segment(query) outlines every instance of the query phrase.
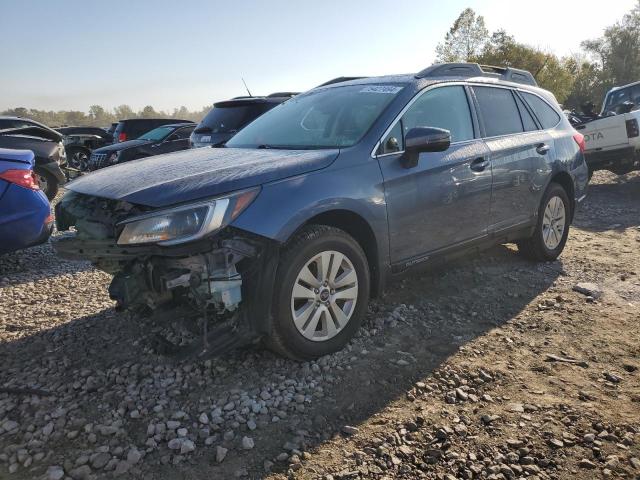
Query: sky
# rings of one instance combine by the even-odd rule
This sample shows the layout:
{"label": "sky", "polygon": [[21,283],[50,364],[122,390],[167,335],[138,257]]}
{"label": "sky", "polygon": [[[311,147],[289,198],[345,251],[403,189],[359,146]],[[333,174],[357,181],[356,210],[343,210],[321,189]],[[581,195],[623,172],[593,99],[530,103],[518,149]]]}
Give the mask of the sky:
{"label": "sky", "polygon": [[109,109],[125,103],[137,110],[147,105],[170,111],[183,105],[192,110],[244,93],[243,77],[254,95],[263,95],[278,91],[304,91],[334,77],[417,72],[434,62],[435,48],[462,10],[468,6],[484,17],[489,30],[505,29],[519,41],[566,56],[580,51],[580,41],[601,36],[605,29],[634,7],[636,0],[537,0],[533,1],[509,0],[315,0],[237,0],[232,2],[212,0],[0,0],[0,110],[16,106],[52,110],[86,110],[95,103]]}

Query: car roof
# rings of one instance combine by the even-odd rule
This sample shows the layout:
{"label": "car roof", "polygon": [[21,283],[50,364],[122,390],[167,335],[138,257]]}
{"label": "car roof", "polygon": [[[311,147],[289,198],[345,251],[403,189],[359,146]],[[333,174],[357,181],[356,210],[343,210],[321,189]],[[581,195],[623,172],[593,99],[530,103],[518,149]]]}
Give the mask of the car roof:
{"label": "car roof", "polygon": [[632,82],[632,83],[621,86],[612,87],[609,91],[609,92],[613,92],[618,90],[623,89],[630,87],[637,86],[635,85],[640,85],[640,81],[635,81],[637,82]]}
{"label": "car roof", "polygon": [[190,122],[188,123],[183,123],[167,124],[161,125],[156,128],[173,127],[183,127],[196,126],[198,125],[194,122]]}
{"label": "car roof", "polygon": [[222,101],[215,102],[212,106],[219,108],[227,108],[237,106],[242,106],[262,104],[276,104],[283,103],[294,95],[289,95],[287,96],[251,96],[253,97],[245,96],[235,97],[231,99]]}
{"label": "car roof", "polygon": [[548,93],[547,91],[538,87],[533,76],[527,71],[503,67],[484,66],[472,63],[447,63],[433,65],[417,73],[381,76],[377,77],[365,77],[339,82],[317,87],[313,90],[329,88],[339,88],[351,85],[384,84],[416,85],[417,89],[422,89],[433,84],[450,82],[483,83],[490,85],[501,85],[533,91],[539,93]]}
{"label": "car roof", "polygon": [[136,118],[132,119],[128,119],[120,120],[119,121],[118,123],[129,122],[141,122],[158,121],[158,120],[162,121],[166,121],[178,123],[192,123],[192,121],[179,119],[167,118]]}

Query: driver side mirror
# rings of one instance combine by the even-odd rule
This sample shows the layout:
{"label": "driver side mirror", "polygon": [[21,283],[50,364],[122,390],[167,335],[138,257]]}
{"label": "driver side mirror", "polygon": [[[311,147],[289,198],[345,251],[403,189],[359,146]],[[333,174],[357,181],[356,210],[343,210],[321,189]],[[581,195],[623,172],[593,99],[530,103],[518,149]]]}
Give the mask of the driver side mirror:
{"label": "driver side mirror", "polygon": [[451,135],[448,130],[431,127],[416,127],[409,130],[405,136],[405,151],[400,160],[404,168],[412,168],[418,165],[419,153],[428,152],[440,152],[445,151],[449,148],[451,141]]}

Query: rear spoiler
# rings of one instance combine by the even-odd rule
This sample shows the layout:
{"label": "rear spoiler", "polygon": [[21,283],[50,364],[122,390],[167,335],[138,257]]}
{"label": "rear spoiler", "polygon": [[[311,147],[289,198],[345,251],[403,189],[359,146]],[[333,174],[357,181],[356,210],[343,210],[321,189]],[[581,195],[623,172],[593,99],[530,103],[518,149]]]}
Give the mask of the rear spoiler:
{"label": "rear spoiler", "polygon": [[28,126],[30,127],[25,127],[8,129],[0,130],[0,135],[21,135],[35,137],[39,137],[43,139],[58,142],[62,140],[64,136],[56,131],[50,129],[34,126]]}

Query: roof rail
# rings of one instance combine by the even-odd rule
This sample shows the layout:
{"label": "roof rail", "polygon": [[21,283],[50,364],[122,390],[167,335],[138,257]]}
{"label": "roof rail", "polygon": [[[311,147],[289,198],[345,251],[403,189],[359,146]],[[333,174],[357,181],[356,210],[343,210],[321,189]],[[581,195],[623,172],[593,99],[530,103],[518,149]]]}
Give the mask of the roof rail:
{"label": "roof rail", "polygon": [[474,63],[444,63],[442,64],[435,64],[419,72],[415,77],[419,79],[425,78],[446,77],[484,77],[495,78],[506,81],[537,86],[537,82],[531,73],[525,70],[517,69],[509,67],[504,67],[481,65]]}

